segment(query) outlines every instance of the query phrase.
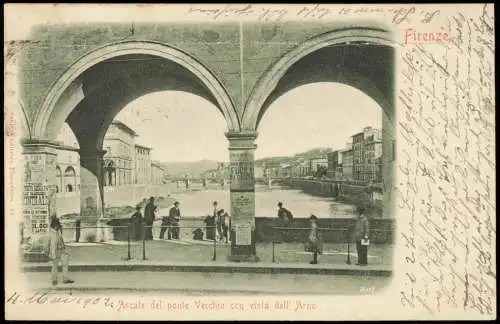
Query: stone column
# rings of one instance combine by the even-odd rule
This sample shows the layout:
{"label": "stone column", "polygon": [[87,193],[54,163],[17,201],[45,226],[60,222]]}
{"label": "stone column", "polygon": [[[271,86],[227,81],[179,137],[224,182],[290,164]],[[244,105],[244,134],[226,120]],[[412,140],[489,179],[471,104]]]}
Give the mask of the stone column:
{"label": "stone column", "polygon": [[24,166],[24,185],[23,220],[25,228],[25,235],[27,236],[33,233],[44,232],[48,230],[50,218],[57,215],[56,194],[56,188],[57,178],[56,174],[57,144],[49,141],[39,140],[22,141],[23,148]]}
{"label": "stone column", "polygon": [[96,242],[105,240],[104,229],[88,228],[84,227],[88,227],[104,226],[102,221],[103,213],[103,174],[104,168],[103,158],[105,151],[92,150],[88,151],[84,150],[80,150],[80,201],[81,209],[80,213],[82,230],[81,231],[81,238],[82,242],[89,242],[89,235],[93,235]]}
{"label": "stone column", "polygon": [[394,218],[395,210],[395,154],[396,156],[395,129],[394,123],[384,112],[382,115],[382,172],[383,194],[383,203],[382,218]]}
{"label": "stone column", "polygon": [[257,136],[257,132],[230,132],[225,134],[229,141],[230,165],[230,192],[231,214],[231,232],[232,236],[231,247],[231,251],[228,257],[229,261],[246,262],[254,262],[259,260],[256,255],[255,240],[255,190],[254,167],[254,152],[256,148],[254,142]]}

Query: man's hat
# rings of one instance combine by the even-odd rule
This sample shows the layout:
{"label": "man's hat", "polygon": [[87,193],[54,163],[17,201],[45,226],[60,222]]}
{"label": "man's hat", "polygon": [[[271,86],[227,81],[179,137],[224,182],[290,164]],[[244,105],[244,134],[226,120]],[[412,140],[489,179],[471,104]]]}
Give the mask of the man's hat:
{"label": "man's hat", "polygon": [[308,218],[311,219],[317,220],[318,219],[317,216],[314,215],[314,214],[310,214],[312,215]]}
{"label": "man's hat", "polygon": [[138,203],[138,205],[136,205],[136,209],[138,210],[142,208],[141,207]]}
{"label": "man's hat", "polygon": [[174,205],[179,205],[180,204],[177,200],[176,202],[175,200]]}
{"label": "man's hat", "polygon": [[279,202],[278,205],[279,206],[281,207],[283,204],[282,202]]}

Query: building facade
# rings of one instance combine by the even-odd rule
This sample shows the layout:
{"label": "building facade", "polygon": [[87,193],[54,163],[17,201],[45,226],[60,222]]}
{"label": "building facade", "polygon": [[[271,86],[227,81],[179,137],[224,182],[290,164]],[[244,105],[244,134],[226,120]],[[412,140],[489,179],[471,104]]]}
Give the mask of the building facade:
{"label": "building facade", "polygon": [[327,176],[328,164],[328,158],[326,157],[316,157],[318,158],[313,158],[309,160],[309,168],[310,172],[309,176],[320,177]]}
{"label": "building facade", "polygon": [[109,127],[104,139],[103,147],[106,152],[104,156],[104,186],[115,186],[131,184],[133,183],[133,178],[134,170],[133,166],[134,162],[134,142],[137,135],[132,129],[122,122],[114,120]]}
{"label": "building facade", "polygon": [[149,184],[151,181],[151,148],[147,147],[143,145],[135,144],[134,147],[134,152],[135,156],[134,161],[134,184]]}
{"label": "building facade", "polygon": [[165,171],[163,167],[159,162],[155,161],[154,160],[151,164],[151,183],[154,184],[163,184],[164,182]]}
{"label": "building facade", "polygon": [[338,180],[342,179],[342,154],[341,150],[337,150],[332,152],[328,153],[327,157],[328,161],[328,165],[327,176],[331,179]]}
{"label": "building facade", "polygon": [[364,181],[364,132],[360,132],[352,136],[352,152],[353,158],[352,173],[353,181],[360,182]]}
{"label": "building facade", "polygon": [[80,165],[78,149],[70,146],[60,145],[57,149],[56,172],[56,191],[58,195],[64,197],[70,193],[79,192],[80,190]]}
{"label": "building facade", "polygon": [[352,136],[353,164],[353,181],[368,183],[369,182],[382,182],[382,137],[381,130],[370,127],[365,127],[363,131]]}
{"label": "building facade", "polygon": [[364,181],[368,183],[369,182],[375,182],[379,183],[382,182],[382,138],[381,131],[377,129],[371,129],[369,132],[365,133],[364,158]]}
{"label": "building facade", "polygon": [[341,152],[342,156],[342,180],[350,181],[353,180],[353,149],[351,148],[347,148]]}

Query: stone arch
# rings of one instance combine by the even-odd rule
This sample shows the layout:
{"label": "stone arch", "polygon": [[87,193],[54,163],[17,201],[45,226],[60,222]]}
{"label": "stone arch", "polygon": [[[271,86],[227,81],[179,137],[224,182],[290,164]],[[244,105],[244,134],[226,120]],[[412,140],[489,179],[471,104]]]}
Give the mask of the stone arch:
{"label": "stone arch", "polygon": [[115,164],[113,160],[107,160],[106,162],[105,160],[104,175],[104,185],[107,186],[112,186],[116,185],[115,181],[116,175],[116,169]]}
{"label": "stone arch", "polygon": [[[259,118],[262,114],[262,109],[265,109],[264,104],[278,84],[278,83],[293,65],[310,54],[325,47],[344,43],[365,42],[394,47],[395,43],[392,39],[390,32],[380,28],[364,28],[349,28],[334,30],[314,37],[308,40],[294,48],[281,57],[275,65],[265,74],[261,77],[252,91],[246,104],[242,119],[241,128],[244,130],[256,130],[259,122]],[[387,105],[388,97],[380,102],[380,97],[374,99],[382,105]],[[346,80],[338,80],[341,82]],[[361,90],[366,93],[366,90]],[[380,95],[380,93],[375,94]]]}
{"label": "stone arch", "polygon": [[[35,119],[32,132],[33,137],[42,138],[49,138],[47,128],[51,121],[51,115],[56,111],[59,100],[70,100],[65,97],[65,93],[68,89],[72,91],[80,92],[79,95],[82,96],[81,83],[77,80],[80,75],[91,67],[110,58],[132,54],[141,54],[157,56],[173,62],[185,68],[195,75],[213,95],[217,102],[226,120],[229,130],[239,131],[240,127],[238,117],[232,101],[223,85],[207,67],[194,58],[178,49],[162,43],[147,41],[125,41],[121,42],[108,44],[85,55],[79,59],[63,73],[51,88],[40,110]],[[66,119],[75,106],[62,109],[67,111],[62,111]]]}
{"label": "stone arch", "polygon": [[65,191],[69,192],[73,192],[76,191],[76,183],[77,185],[76,177],[76,173],[75,169],[71,166],[68,166],[65,170],[64,174],[65,182],[64,180],[65,186]]}
{"label": "stone arch", "polygon": [[56,165],[56,180],[57,178],[56,192],[63,192],[64,190],[62,171],[59,165]]}

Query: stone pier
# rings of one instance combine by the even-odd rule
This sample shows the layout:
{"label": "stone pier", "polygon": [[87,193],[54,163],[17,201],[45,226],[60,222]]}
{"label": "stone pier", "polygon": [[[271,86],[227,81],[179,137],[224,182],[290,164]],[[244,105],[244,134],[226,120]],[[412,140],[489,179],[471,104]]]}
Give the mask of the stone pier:
{"label": "stone pier", "polygon": [[255,191],[254,168],[254,152],[256,148],[255,141],[257,134],[256,132],[230,132],[226,134],[229,141],[230,165],[230,188],[231,218],[231,232],[233,238],[231,242],[231,251],[228,260],[239,262],[254,262],[259,260],[256,254],[255,241]]}

